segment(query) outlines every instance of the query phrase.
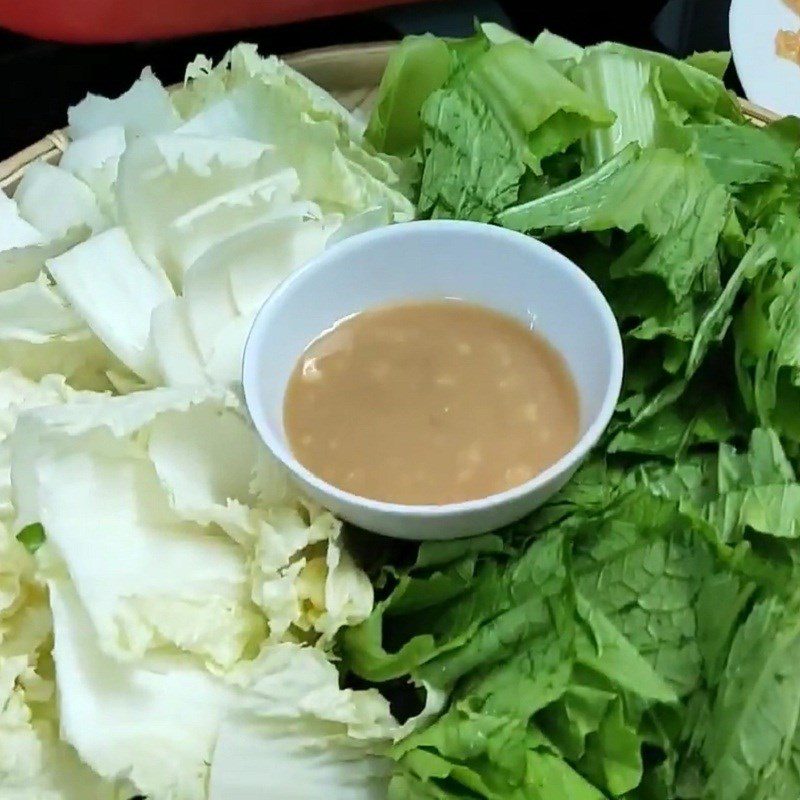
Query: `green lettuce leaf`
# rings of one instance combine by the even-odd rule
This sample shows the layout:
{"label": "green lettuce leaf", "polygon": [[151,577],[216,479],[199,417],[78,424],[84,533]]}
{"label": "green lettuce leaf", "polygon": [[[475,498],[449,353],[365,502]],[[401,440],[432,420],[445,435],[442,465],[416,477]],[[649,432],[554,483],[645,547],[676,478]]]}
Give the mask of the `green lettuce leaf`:
{"label": "green lettuce leaf", "polygon": [[651,66],[658,71],[660,84],[667,100],[678,105],[693,118],[712,117],[729,119],[735,122],[743,121],[743,117],[735,97],[725,86],[718,76],[707,70],[708,58],[701,60],[702,67],[698,65],[696,60],[680,61],[665,54],[642,50],[615,43],[605,43],[589,49],[587,55],[593,53],[613,54],[631,57]]}
{"label": "green lettuce leaf", "polygon": [[707,51],[703,52],[696,52],[686,59],[686,63],[722,80],[731,62],[731,53],[724,51]]}
{"label": "green lettuce leaf", "polygon": [[427,98],[444,84],[450,75],[452,64],[451,53],[445,41],[431,35],[406,37],[391,54],[378,91],[378,99],[372,113],[365,135],[368,141],[379,151],[399,155],[410,155],[420,143],[422,132],[420,111]]}
{"label": "green lettuce leaf", "polygon": [[738,800],[757,791],[761,782],[785,757],[794,737],[800,714],[800,674],[796,667],[800,653],[800,618],[795,607],[770,599],[756,605],[734,639],[711,714],[702,750],[708,773],[704,796],[714,800]]}
{"label": "green lettuce leaf", "polygon": [[549,61],[559,63],[580,62],[585,52],[584,48],[562,37],[547,30],[543,30],[533,42],[533,47]]}
{"label": "green lettuce leaf", "polygon": [[508,41],[493,45],[473,56],[437,91],[422,105],[421,116],[424,129],[422,143],[423,168],[418,209],[423,216],[453,216],[487,221],[517,199],[520,182],[527,169],[540,173],[542,159],[564,150],[593,126],[611,124],[613,115],[563,75],[526,42]]}
{"label": "green lettuce leaf", "polygon": [[[408,798],[465,798],[478,797],[495,800],[603,800],[604,795],[568,764],[556,755],[544,736],[516,720],[479,713],[459,705],[449,711],[428,729],[410,737],[395,748],[395,757],[399,759],[399,766],[390,786],[389,800],[404,800]],[[619,770],[609,763],[608,768],[615,777]]]}
{"label": "green lettuce leaf", "polygon": [[[520,561],[514,562],[469,553],[431,571],[423,566],[401,577],[389,598],[377,604],[371,616],[363,623],[344,631],[342,643],[346,666],[361,677],[375,681],[385,681],[408,674],[439,687],[448,687],[475,668],[511,657],[524,639],[545,633],[552,623],[547,598],[562,586],[566,576],[563,560],[563,539],[554,535],[534,544]],[[402,641],[384,639],[384,630],[402,629]]]}
{"label": "green lettuce leaf", "polygon": [[769,129],[762,129],[752,126],[713,124],[696,124],[690,128],[696,139],[701,157],[714,178],[722,184],[744,184],[765,182],[782,175],[793,169],[793,157],[797,147],[795,143],[771,134]]}
{"label": "green lettuce leaf", "polygon": [[508,209],[498,215],[498,222],[507,227],[525,232],[557,229],[561,232],[619,230],[628,232],[640,225],[654,238],[681,229],[694,215],[703,216],[698,206],[709,194],[714,196],[715,223],[721,229],[725,219],[725,191],[717,186],[700,161],[695,156],[685,156],[666,149],[641,150],[637,144],[630,144],[606,163],[541,197]]}
{"label": "green lettuce leaf", "polygon": [[592,47],[572,74],[573,79],[589,93],[602,98],[605,104],[616,116],[615,122],[609,128],[590,131],[584,143],[584,153],[587,165],[597,167],[632,143],[645,147],[668,147],[682,152],[689,149],[692,139],[684,124],[687,114],[676,105],[667,100],[659,79],[660,73],[657,66],[633,52],[625,50],[607,50]]}
{"label": "green lettuce leaf", "polygon": [[759,129],[746,124],[735,98],[721,82],[730,58],[725,53],[698,53],[684,61],[612,43],[583,48],[546,32],[531,44],[498,26],[484,25],[472,39],[445,42],[450,61],[444,80],[444,48],[430,40],[410,40],[386,83],[398,87],[422,67],[423,52],[438,52],[401,109],[388,87],[371,128],[395,119],[403,154],[420,167],[418,206],[421,216],[478,219],[544,238],[585,270],[608,299],[624,335],[625,377],[619,405],[595,456],[558,495],[521,523],[473,541],[421,546],[415,561],[389,561],[376,578],[380,599],[368,619],[339,636],[346,679],[385,686],[424,682],[449,695],[443,716],[393,748],[397,764],[390,791],[393,798],[622,798],[629,800],[794,800],[800,784],[800,701],[798,580],[800,576],[800,205],[800,121],[789,119]]}
{"label": "green lettuce leaf", "polygon": [[786,272],[779,266],[775,266],[755,284],[745,305],[736,319],[737,376],[744,401],[762,424],[774,426],[784,435],[796,440],[800,439],[800,416],[797,411],[797,406],[800,357],[800,311],[798,287],[800,272],[796,269]]}

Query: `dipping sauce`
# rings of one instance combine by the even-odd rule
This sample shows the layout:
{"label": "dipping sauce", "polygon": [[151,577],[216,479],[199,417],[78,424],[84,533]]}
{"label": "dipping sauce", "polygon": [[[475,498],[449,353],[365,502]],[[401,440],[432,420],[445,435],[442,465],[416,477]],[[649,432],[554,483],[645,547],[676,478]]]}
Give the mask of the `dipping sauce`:
{"label": "dipping sauce", "polygon": [[796,32],[784,30],[780,30],[776,35],[776,52],[778,56],[794,62],[800,64],[800,31]]}
{"label": "dipping sauce", "polygon": [[457,300],[384,306],[347,318],[309,345],[291,375],[284,401],[284,426],[295,457],[312,472],[334,486],[364,497],[405,504],[445,504],[490,496],[526,482],[567,453],[576,442],[579,429],[579,401],[574,382],[562,357],[546,340],[517,321],[491,310]]}

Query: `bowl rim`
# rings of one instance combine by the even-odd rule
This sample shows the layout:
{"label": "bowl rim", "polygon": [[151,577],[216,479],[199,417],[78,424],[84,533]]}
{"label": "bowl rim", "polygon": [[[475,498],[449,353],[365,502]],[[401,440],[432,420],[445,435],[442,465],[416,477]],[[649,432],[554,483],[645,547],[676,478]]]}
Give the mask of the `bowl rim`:
{"label": "bowl rim", "polygon": [[[245,404],[251,420],[265,445],[284,468],[322,495],[330,497],[343,506],[356,506],[376,514],[389,514],[429,518],[445,517],[479,511],[517,501],[546,486],[552,480],[574,471],[597,442],[610,421],[621,390],[624,364],[622,338],[615,318],[606,298],[592,279],[571,260],[544,242],[528,235],[482,222],[455,220],[414,220],[381,227],[357,234],[335,243],[286,277],[274,290],[256,313],[244,347],[242,367],[242,385]],[[461,502],[442,504],[408,504],[372,499],[346,491],[322,479],[297,460],[289,447],[274,437],[271,428],[265,421],[266,415],[257,389],[259,372],[256,341],[266,337],[268,319],[273,308],[281,303],[295,284],[327,269],[333,254],[337,258],[387,236],[408,235],[446,229],[470,235],[491,236],[528,247],[532,254],[547,252],[554,263],[571,274],[583,288],[588,300],[599,310],[603,331],[610,346],[610,368],[606,388],[599,411],[574,446],[557,461],[524,483],[501,492]]]}

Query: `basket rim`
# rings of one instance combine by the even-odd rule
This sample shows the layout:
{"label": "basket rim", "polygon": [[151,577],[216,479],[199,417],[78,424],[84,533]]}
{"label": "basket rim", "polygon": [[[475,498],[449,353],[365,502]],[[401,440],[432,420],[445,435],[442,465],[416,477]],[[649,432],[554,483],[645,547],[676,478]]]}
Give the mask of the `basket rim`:
{"label": "basket rim", "polygon": [[[362,43],[354,43],[301,50],[281,56],[289,65],[313,79],[313,73],[320,68],[345,65],[349,57],[372,59],[376,67],[383,67],[390,51],[398,41],[385,40]],[[0,161],[0,189],[4,190],[16,183],[31,163],[40,160],[51,161],[59,157],[64,151],[69,142],[66,128],[60,128],[47,134],[41,139]],[[742,112],[754,124],[762,126],[780,119],[780,115],[742,98],[737,98]]]}

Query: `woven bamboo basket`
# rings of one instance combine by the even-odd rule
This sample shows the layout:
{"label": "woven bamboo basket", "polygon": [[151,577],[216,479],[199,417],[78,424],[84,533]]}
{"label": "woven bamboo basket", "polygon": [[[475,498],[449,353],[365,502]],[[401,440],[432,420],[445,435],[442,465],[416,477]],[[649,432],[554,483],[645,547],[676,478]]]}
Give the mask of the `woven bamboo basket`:
{"label": "woven bamboo basket", "polygon": [[[349,109],[370,109],[394,42],[378,42],[374,43],[332,47],[301,52],[285,57],[288,63],[334,95]],[[69,140],[65,130],[57,130],[12,156],[0,162],[0,188],[11,192],[29,164],[38,160],[57,163]],[[754,125],[762,126],[778,118],[776,114],[744,100],[740,101],[743,112]]]}

